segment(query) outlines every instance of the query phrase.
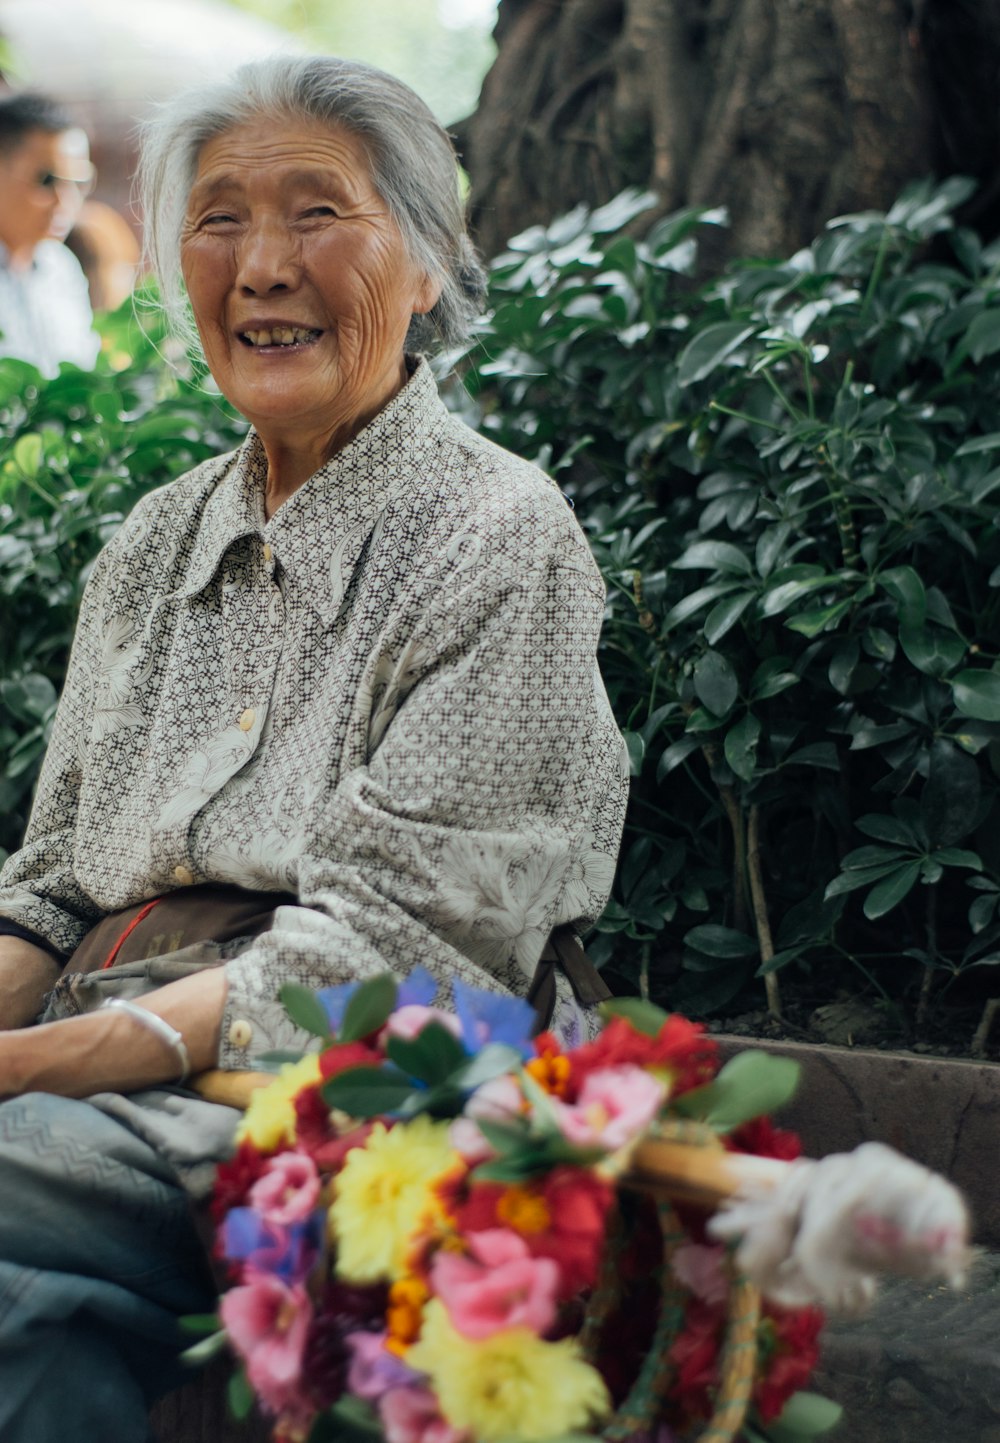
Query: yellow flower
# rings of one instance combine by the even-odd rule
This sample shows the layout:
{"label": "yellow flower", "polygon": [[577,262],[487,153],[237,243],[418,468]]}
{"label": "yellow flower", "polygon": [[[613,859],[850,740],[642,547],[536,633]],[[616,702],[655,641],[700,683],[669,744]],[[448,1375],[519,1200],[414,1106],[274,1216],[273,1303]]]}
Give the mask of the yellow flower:
{"label": "yellow flower", "polygon": [[481,1443],[504,1439],[514,1443],[542,1440],[585,1429],[592,1419],[600,1419],[610,1411],[610,1398],[598,1372],[581,1358],[575,1338],[547,1343],[527,1328],[504,1329],[478,1342],[465,1338],[451,1326],[441,1300],[433,1299],[426,1305],[420,1338],[407,1354],[407,1365],[428,1375],[445,1419],[455,1428],[469,1431]]}
{"label": "yellow flower", "polygon": [[305,1088],[320,1081],[321,1076],[318,1056],[311,1054],[292,1064],[283,1064],[274,1082],[255,1091],[236,1132],[236,1143],[249,1139],[260,1151],[271,1152],[284,1143],[294,1143],[296,1127],[294,1099]]}
{"label": "yellow flower", "polygon": [[330,1232],[337,1244],[339,1276],[350,1282],[365,1283],[402,1277],[416,1235],[443,1214],[442,1204],[433,1192],[434,1184],[461,1162],[448,1140],[448,1125],[422,1116],[389,1129],[377,1122],[363,1147],[352,1148],[334,1183],[335,1199],[329,1211]]}

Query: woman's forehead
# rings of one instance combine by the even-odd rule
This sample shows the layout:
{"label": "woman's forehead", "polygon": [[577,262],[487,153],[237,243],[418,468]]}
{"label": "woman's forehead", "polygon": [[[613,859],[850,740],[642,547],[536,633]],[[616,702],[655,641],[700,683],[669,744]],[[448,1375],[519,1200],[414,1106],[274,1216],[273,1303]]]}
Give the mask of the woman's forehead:
{"label": "woman's forehead", "polygon": [[264,118],[228,129],[204,143],[199,154],[191,196],[226,185],[240,187],[265,177],[287,183],[333,181],[361,193],[375,189],[364,141],[344,127],[303,120],[276,121]]}

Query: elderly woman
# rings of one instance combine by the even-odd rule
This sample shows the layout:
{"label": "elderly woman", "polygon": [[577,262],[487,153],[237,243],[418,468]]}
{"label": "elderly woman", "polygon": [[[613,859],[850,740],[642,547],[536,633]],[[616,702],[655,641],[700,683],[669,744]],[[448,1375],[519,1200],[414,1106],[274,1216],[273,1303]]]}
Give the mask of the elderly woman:
{"label": "elderly woman", "polygon": [[422,964],[438,977],[504,993],[545,992],[563,1034],[584,1028],[594,993],[539,958],[573,959],[572,933],[599,914],[609,891],[624,808],[622,748],[595,665],[604,587],[569,507],[544,475],[468,430],[444,410],[422,350],[433,337],[454,343],[481,298],[481,275],[464,230],[454,153],[429,111],[403,84],[360,63],[298,58],[257,64],[169,106],[148,131],[143,171],[151,247],[166,303],[183,325],[188,301],[214,381],[252,425],[244,446],[144,498],[98,559],[86,591],[70,666],[24,846],[0,876],[0,1197],[0,1434],[6,1443],[145,1439],[147,1401],[171,1379],[179,1314],[211,1305],[210,1283],[188,1206],[230,1145],[234,1113],[182,1085],[204,1068],[245,1069],[272,1047],[303,1044],[277,999],[283,982],[320,986]]}

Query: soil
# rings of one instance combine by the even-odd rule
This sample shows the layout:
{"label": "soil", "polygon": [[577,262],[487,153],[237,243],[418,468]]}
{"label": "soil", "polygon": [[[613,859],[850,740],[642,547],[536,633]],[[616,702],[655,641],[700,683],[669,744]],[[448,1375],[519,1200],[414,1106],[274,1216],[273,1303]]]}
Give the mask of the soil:
{"label": "soil", "polygon": [[982,1048],[974,1051],[974,1039],[981,1023],[987,999],[978,998],[932,1007],[924,1025],[918,1031],[913,1022],[912,1008],[900,1009],[879,999],[874,1000],[845,993],[825,1003],[805,992],[783,991],[781,1019],[771,1016],[763,1005],[706,1020],[708,1031],[753,1039],[788,1040],[967,1059],[1000,1061],[1000,1016],[995,1022]]}

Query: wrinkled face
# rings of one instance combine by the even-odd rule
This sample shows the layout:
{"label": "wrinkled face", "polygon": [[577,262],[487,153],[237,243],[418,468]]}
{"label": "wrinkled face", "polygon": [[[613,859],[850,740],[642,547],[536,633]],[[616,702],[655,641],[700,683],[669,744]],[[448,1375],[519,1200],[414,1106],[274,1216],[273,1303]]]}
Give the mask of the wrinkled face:
{"label": "wrinkled face", "polygon": [[398,228],[375,189],[362,143],[349,132],[306,121],[262,119],[233,129],[209,141],[201,151],[182,236],[182,270],[209,367],[223,394],[266,436],[269,427],[353,433],[379,411],[404,381],[403,349],[412,314],[431,309],[440,290],[409,258]]}
{"label": "wrinkled face", "polygon": [[8,154],[0,156],[0,239],[17,260],[28,260],[36,246],[47,237],[65,238],[88,190],[92,169],[87,155],[81,151],[79,130],[56,135],[36,129],[28,132],[21,144]]}

